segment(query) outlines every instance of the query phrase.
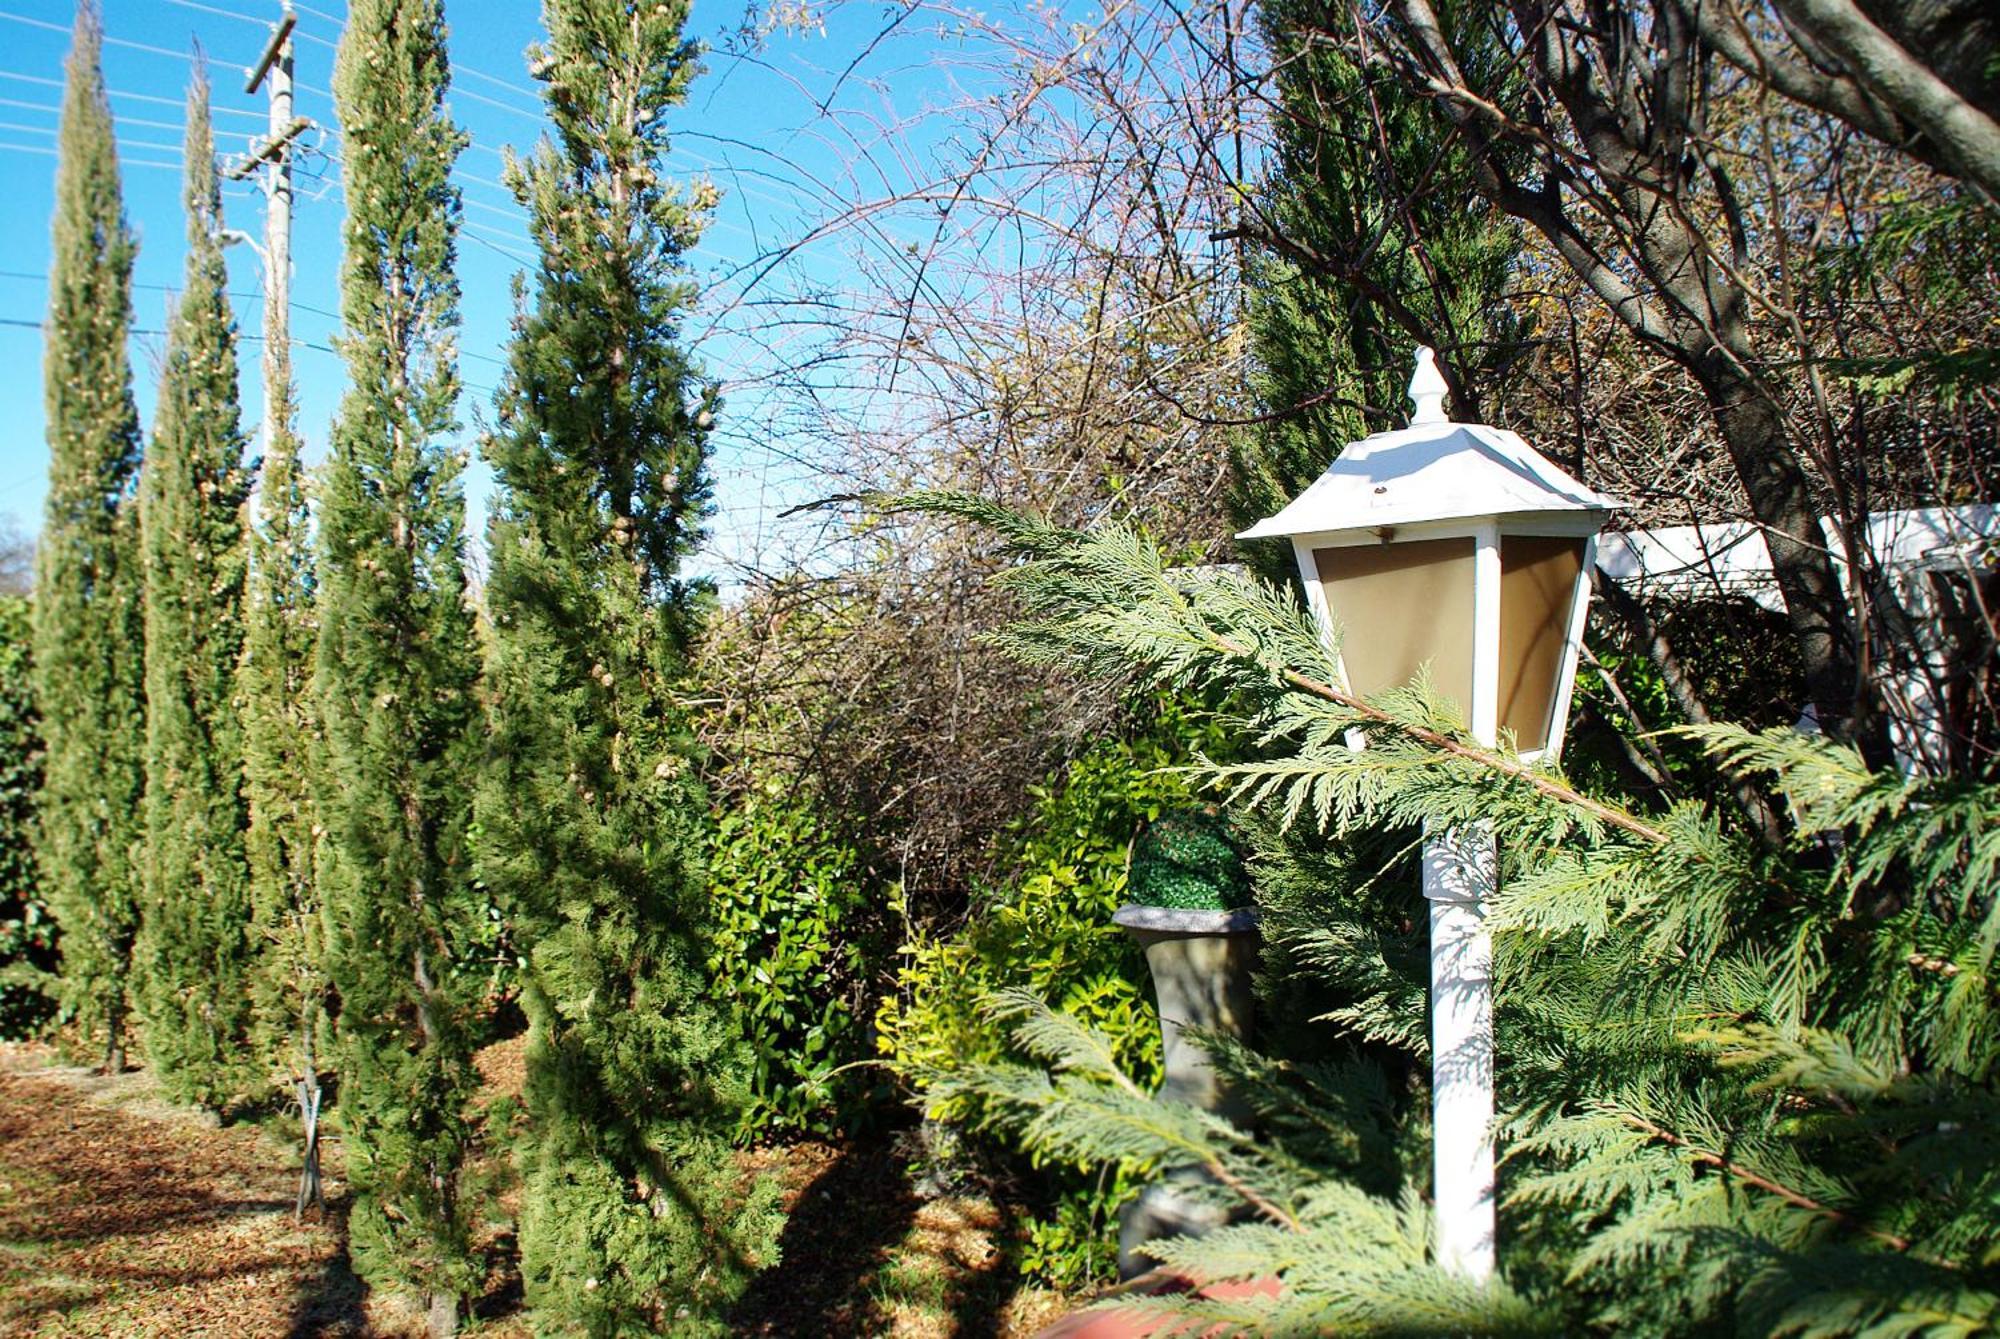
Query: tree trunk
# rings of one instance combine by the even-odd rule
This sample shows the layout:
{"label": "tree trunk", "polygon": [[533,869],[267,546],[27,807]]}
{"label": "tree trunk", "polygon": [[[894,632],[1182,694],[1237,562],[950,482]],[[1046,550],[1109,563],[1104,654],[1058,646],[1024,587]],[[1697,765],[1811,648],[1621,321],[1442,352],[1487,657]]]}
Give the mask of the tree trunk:
{"label": "tree trunk", "polygon": [[431,1339],[451,1339],[457,1332],[459,1321],[459,1299],[455,1294],[445,1291],[431,1291],[426,1298],[426,1329]]}
{"label": "tree trunk", "polygon": [[[1887,735],[1862,661],[1857,613],[1850,607],[1821,528],[1808,476],[1780,404],[1758,382],[1749,300],[1736,271],[1747,243],[1735,191],[1719,161],[1697,157],[1693,147],[1703,141],[1703,53],[1695,29],[1677,9],[1665,8],[1644,44],[1621,11],[1591,9],[1595,22],[1581,25],[1558,0],[1514,0],[1509,9],[1528,43],[1529,80],[1544,87],[1569,114],[1588,171],[1603,183],[1595,212],[1636,264],[1639,280],[1611,261],[1570,211],[1561,182],[1577,179],[1573,166],[1548,159],[1542,186],[1523,186],[1508,150],[1520,148],[1519,132],[1469,87],[1429,0],[1401,0],[1397,13],[1431,78],[1467,95],[1441,105],[1467,133],[1481,190],[1496,206],[1534,226],[1637,339],[1684,366],[1700,387],[1767,543],[1817,720],[1827,734],[1856,743],[1873,766],[1889,762]],[[1727,237],[1725,246],[1701,232],[1693,202],[1698,172],[1710,179]]]}
{"label": "tree trunk", "polygon": [[1704,357],[1684,359],[1701,386],[1751,506],[1753,517],[1763,531],[1818,723],[1828,735],[1857,745],[1873,766],[1889,762],[1887,736],[1859,650],[1856,623],[1819,518],[1806,475],[1791,445],[1782,412],[1723,349],[1713,347]]}
{"label": "tree trunk", "polygon": [[321,1091],[315,1074],[309,1072],[295,1083],[295,1091],[300,1110],[304,1135],[304,1149],[299,1191],[295,1208],[295,1220],[302,1221],[304,1211],[310,1206],[324,1210],[324,1199],[320,1165],[318,1131]]}
{"label": "tree trunk", "polygon": [[[1592,572],[1594,590],[1602,604],[1625,625],[1659,675],[1671,700],[1690,725],[1711,725],[1713,718],[1687,670],[1662,629],[1640,598],[1598,568]],[[1786,832],[1778,813],[1759,786],[1746,777],[1734,778],[1730,787],[1753,831],[1767,848],[1775,850],[1782,846]]]}
{"label": "tree trunk", "polygon": [[124,1035],[124,1011],[122,1001],[113,1004],[107,1013],[107,1046],[104,1067],[107,1074],[114,1076],[124,1073],[127,1065],[127,1057]]}

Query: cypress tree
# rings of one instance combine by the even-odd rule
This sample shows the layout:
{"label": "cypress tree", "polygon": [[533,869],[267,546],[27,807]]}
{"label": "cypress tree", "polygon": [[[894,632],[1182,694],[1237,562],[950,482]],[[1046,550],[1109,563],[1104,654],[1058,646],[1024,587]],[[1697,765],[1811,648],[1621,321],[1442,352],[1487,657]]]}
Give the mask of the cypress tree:
{"label": "cypress tree", "polygon": [[[1248,325],[1256,358],[1255,391],[1279,416],[1240,439],[1235,451],[1231,511],[1241,525],[1273,513],[1313,480],[1347,440],[1404,425],[1411,350],[1419,343],[1434,344],[1460,395],[1453,407],[1469,418],[1478,408],[1466,395],[1491,382],[1519,345],[1513,321],[1500,301],[1519,250],[1518,230],[1479,195],[1457,136],[1439,130],[1434,112],[1393,78],[1358,63],[1325,34],[1346,31],[1346,10],[1325,0],[1271,0],[1258,11],[1276,61],[1273,80],[1284,112],[1274,119],[1275,167],[1257,210],[1279,242],[1249,265]],[[1442,20],[1465,35],[1464,55],[1484,71],[1507,57],[1461,4],[1442,4]],[[1292,555],[1258,546],[1245,557],[1267,577],[1283,580],[1292,570]]]}
{"label": "cypress tree", "polygon": [[245,841],[252,895],[254,1050],[273,1072],[282,1074],[299,1106],[304,1142],[298,1211],[321,1201],[317,1133],[321,1099],[319,1080],[328,1023],[323,909],[315,872],[311,777],[321,760],[314,745],[319,729],[311,691],[317,622],[309,504],[295,425],[296,403],[289,356],[287,312],[267,298],[263,366],[268,436],[259,475],[244,613],[244,653],[239,677],[249,818]]}
{"label": "cypress tree", "polygon": [[89,1036],[102,1037],[108,1069],[124,1067],[129,974],[139,915],[143,723],[141,606],[134,485],[142,451],[127,348],[135,241],[125,220],[110,111],[100,68],[101,24],[93,4],[79,6],[61,119],[45,361],[45,390],[50,476],[37,568],[35,608],[35,679],[47,750],[41,801],[40,861],[49,902],[62,930],[61,994],[64,1011]]}
{"label": "cypress tree", "polygon": [[442,105],[448,81],[444,23],[437,0],[354,0],[336,61],[335,98],[346,152],[342,348],[351,380],[335,425],[321,508],[320,621],[314,685],[326,739],[316,807],[327,833],[318,868],[327,905],[328,965],[338,997],[339,1118],[355,1201],[349,1227],[355,1266],[372,1283],[412,1288],[426,1299],[433,1333],[449,1333],[475,1277],[459,1183],[467,1135],[465,1101],[473,1085],[469,1020],[480,983],[459,959],[477,910],[465,854],[477,663],[463,570],[462,457],[437,439],[455,428],[457,289],[452,267],[460,201],[448,174],[465,141]]}
{"label": "cypress tree", "polygon": [[213,147],[206,76],[199,71],[188,96],[185,155],[188,244],[184,290],[171,323],[150,450],[140,474],[139,507],[144,583],[146,721],[144,909],[136,971],[148,1054],[170,1095],[219,1109],[242,1091],[248,1074],[249,891],[243,841],[247,817],[235,676],[243,645],[242,604],[247,555],[243,521],[248,482],[238,400],[238,360],[221,239],[221,200]]}
{"label": "cypress tree", "polygon": [[0,1040],[34,1036],[54,1010],[49,988],[55,962],[53,929],[38,877],[35,856],[36,796],[39,789],[43,749],[34,704],[31,601],[22,595],[0,593]]}
{"label": "cypress tree", "polygon": [[704,447],[716,400],[676,340],[693,292],[682,260],[712,189],[673,187],[657,171],[669,145],[658,111],[681,102],[698,65],[683,31],[686,6],[546,0],[547,44],[529,52],[556,132],[509,172],[541,251],[531,300],[518,318],[494,434],[484,443],[498,480],[490,531],[489,753],[480,788],[481,870],[527,953],[523,994],[531,1025],[521,1247],[528,1302],[551,1324],[593,1334],[676,1332],[713,1325],[765,1244],[763,1210],[741,1203],[719,1127],[741,1091],[741,1063],[725,1016],[708,1002],[700,948],[705,803],[687,765],[692,743],[674,692],[683,680],[693,591],[679,574],[708,497]]}

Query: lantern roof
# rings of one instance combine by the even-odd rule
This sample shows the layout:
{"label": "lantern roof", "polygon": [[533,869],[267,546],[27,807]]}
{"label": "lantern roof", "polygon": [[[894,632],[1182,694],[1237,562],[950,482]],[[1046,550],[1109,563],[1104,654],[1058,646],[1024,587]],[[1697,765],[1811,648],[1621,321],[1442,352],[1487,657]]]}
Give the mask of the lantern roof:
{"label": "lantern roof", "polygon": [[1271,538],[1483,517],[1544,513],[1605,513],[1619,508],[1619,501],[1582,484],[1506,429],[1446,421],[1442,408],[1444,386],[1429,348],[1421,349],[1409,395],[1418,409],[1409,428],[1372,435],[1347,444],[1325,472],[1282,510],[1239,534],[1238,539]]}

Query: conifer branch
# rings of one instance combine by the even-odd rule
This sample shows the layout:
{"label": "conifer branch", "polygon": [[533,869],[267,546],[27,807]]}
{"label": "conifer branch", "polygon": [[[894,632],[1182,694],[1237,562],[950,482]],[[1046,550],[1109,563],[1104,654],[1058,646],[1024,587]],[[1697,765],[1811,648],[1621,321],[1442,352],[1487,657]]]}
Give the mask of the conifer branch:
{"label": "conifer branch", "polygon": [[[1746,1168],[1721,1153],[1705,1148],[1634,1113],[1620,1112],[1620,1118],[1626,1125],[1654,1139],[1684,1151],[1693,1162],[1715,1168],[1736,1181],[1775,1196],[1791,1206],[1853,1228],[1899,1252],[1909,1253],[1912,1243],[1906,1238],[1871,1227],[1855,1219],[1853,1215],[1819,1201],[1804,1193]],[[1953,1262],[1925,1258],[1925,1262],[1942,1268],[1958,1269]]]}
{"label": "conifer branch", "polygon": [[[1657,846],[1669,841],[1665,832],[1628,811],[1589,796],[1504,752],[1468,743],[1446,731],[1394,713],[1295,667],[1282,655],[1219,630],[1212,612],[1195,604],[1149,540],[1121,526],[1092,533],[1067,531],[971,495],[934,492],[895,497],[876,495],[870,499],[885,510],[928,511],[961,517],[995,530],[1013,555],[1027,560],[1005,578],[1043,620],[994,638],[1005,648],[1030,660],[1051,658],[1043,641],[1114,637],[1147,644],[1132,659],[1151,659],[1162,666],[1156,677],[1186,676],[1201,656],[1219,656],[1253,665],[1273,679],[1452,757],[1525,784],[1539,794]],[[1228,612],[1248,619],[1279,650],[1300,650],[1273,602],[1280,596],[1259,584],[1240,583],[1244,588],[1218,592],[1229,601]],[[1145,619],[1151,609],[1162,615],[1156,622]]]}
{"label": "conifer branch", "polygon": [[1446,754],[1522,782],[1545,797],[1577,809],[1655,845],[1665,845],[1667,834],[1626,811],[1590,797],[1511,756],[1464,742],[1442,732],[1401,719],[1355,695],[1287,667],[1270,665],[1249,648],[1222,634],[1211,634],[1211,643],[1219,652],[1264,665],[1299,690],[1321,698],[1367,719],[1390,728]]}

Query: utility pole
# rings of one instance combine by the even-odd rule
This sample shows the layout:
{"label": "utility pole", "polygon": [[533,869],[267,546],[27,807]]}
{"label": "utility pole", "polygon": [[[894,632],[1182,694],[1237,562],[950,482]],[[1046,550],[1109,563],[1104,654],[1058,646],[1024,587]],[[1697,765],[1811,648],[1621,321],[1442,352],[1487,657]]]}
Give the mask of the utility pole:
{"label": "utility pole", "polygon": [[265,300],[263,371],[264,375],[263,448],[267,455],[273,448],[278,433],[290,427],[277,420],[292,398],[289,350],[289,292],[291,276],[290,247],[293,195],[292,164],[295,142],[313,123],[295,114],[293,104],[293,34],[298,16],[287,6],[257,64],[249,70],[244,92],[254,94],[261,85],[266,89],[269,103],[268,132],[226,175],[237,181],[262,168],[267,207],[265,241],[259,256],[263,263]]}
{"label": "utility pole", "polygon": [[[244,233],[225,233],[225,240],[246,242],[259,252],[264,278],[262,447],[267,474],[283,458],[287,471],[295,465],[297,445],[291,428],[293,397],[289,331],[290,250],[293,197],[293,160],[301,134],[312,128],[312,121],[296,115],[293,100],[293,35],[298,16],[287,5],[256,65],[247,71],[246,94],[265,88],[269,104],[268,131],[228,172],[230,179],[241,180],[261,170],[266,199],[265,242],[260,248]],[[318,1077],[317,1047],[318,1017],[312,996],[315,965],[300,969],[299,1048],[293,1086],[303,1128],[304,1154],[294,1217],[301,1218],[309,1205],[324,1208],[318,1140],[322,1093]]]}

